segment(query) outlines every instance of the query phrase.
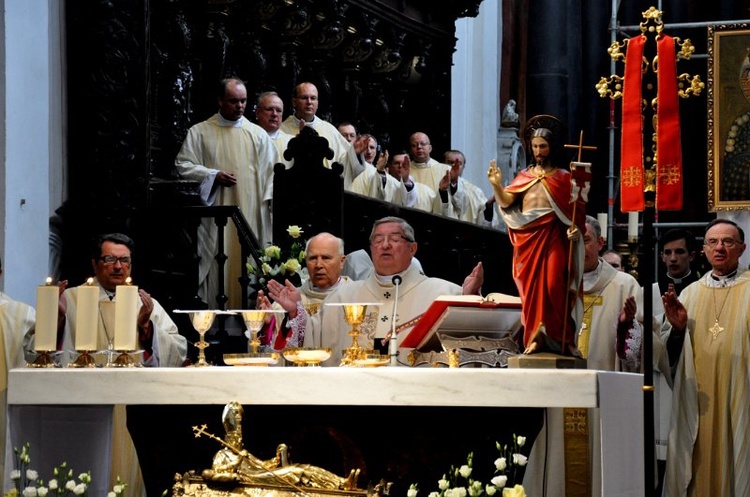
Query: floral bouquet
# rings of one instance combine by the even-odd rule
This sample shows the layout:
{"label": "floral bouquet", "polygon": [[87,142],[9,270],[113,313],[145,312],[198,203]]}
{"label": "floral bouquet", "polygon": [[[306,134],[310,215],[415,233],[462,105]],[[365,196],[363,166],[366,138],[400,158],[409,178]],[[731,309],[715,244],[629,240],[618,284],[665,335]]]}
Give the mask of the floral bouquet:
{"label": "floral bouquet", "polygon": [[[503,497],[526,497],[523,486],[515,483],[520,468],[527,465],[527,457],[519,452],[526,441],[526,437],[513,434],[513,443],[510,447],[496,442],[496,447],[499,452],[499,456],[494,462],[495,469],[494,476],[487,484],[472,478],[473,462],[473,453],[469,453],[466,463],[458,468],[452,467],[438,482],[438,491],[429,492],[428,497],[478,497],[482,495],[493,496],[499,491]],[[419,491],[416,484],[412,484],[407,492],[407,497],[417,497]]]}
{"label": "floral bouquet", "polygon": [[[11,472],[10,478],[15,486],[4,493],[4,497],[87,496],[92,479],[90,471],[85,473],[81,473],[75,479],[73,470],[64,462],[53,469],[53,476],[46,484],[39,476],[38,472],[30,467],[29,443],[25,443],[20,450],[15,446],[14,450],[15,464],[16,469]],[[118,497],[123,495],[127,484],[122,482],[118,476],[112,491],[108,492],[107,497]]]}
{"label": "floral bouquet", "polygon": [[306,241],[301,238],[303,231],[298,225],[291,225],[286,229],[289,238],[284,245],[271,242],[259,256],[261,267],[257,269],[250,261],[246,265],[248,273],[255,276],[260,288],[265,290],[269,279],[276,279],[283,283],[284,279],[290,279],[293,283],[300,284],[302,279],[307,278],[307,271],[304,264],[305,258],[305,250]]}

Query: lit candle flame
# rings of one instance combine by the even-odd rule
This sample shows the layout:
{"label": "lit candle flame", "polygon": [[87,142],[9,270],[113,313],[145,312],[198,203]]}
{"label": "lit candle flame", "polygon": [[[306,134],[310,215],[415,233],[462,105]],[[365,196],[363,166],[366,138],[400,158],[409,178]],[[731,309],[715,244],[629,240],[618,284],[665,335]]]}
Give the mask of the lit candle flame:
{"label": "lit candle flame", "polygon": [[94,278],[89,277],[87,280],[86,284],[90,286],[91,285],[93,285],[94,280],[92,279]]}
{"label": "lit candle flame", "polygon": [[47,276],[45,284],[47,286],[51,286],[52,282],[52,278]]}
{"label": "lit candle flame", "polygon": [[125,281],[126,285],[132,285],[132,279],[131,277],[127,277]]}

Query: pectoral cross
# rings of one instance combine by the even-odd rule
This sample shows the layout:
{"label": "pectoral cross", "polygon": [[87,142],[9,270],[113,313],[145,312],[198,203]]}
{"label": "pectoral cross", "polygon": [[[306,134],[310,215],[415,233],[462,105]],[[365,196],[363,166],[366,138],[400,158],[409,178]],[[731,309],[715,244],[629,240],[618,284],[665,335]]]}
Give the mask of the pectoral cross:
{"label": "pectoral cross", "polygon": [[709,330],[712,334],[713,340],[716,340],[719,334],[724,331],[724,328],[719,325],[718,320],[716,320],[714,325],[713,326],[709,328]]}

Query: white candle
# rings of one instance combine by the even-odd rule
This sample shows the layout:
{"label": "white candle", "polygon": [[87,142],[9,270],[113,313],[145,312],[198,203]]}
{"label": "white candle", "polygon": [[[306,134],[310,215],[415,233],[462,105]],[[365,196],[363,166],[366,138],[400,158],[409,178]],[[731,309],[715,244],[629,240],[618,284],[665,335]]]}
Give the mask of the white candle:
{"label": "white candle", "polygon": [[53,351],[57,349],[57,327],[59,292],[59,287],[56,285],[52,285],[52,278],[47,278],[45,285],[39,285],[37,291],[36,315],[35,336],[35,350],[40,352],[49,351]]}
{"label": "white candle", "polygon": [[98,320],[99,290],[98,286],[93,285],[93,278],[89,278],[86,284],[77,288],[76,329],[75,348],[79,351],[90,351],[97,350]]}
{"label": "white candle", "polygon": [[601,234],[604,239],[607,240],[608,234],[608,213],[597,213],[597,219],[600,225],[601,229]]}
{"label": "white candle", "polygon": [[638,239],[638,212],[630,212],[628,215],[628,242],[636,242]]}
{"label": "white candle", "polygon": [[131,284],[130,278],[128,278],[125,285],[119,285],[116,287],[115,308],[115,323],[114,344],[115,350],[122,351],[134,351],[137,347],[137,321],[139,294],[137,286]]}

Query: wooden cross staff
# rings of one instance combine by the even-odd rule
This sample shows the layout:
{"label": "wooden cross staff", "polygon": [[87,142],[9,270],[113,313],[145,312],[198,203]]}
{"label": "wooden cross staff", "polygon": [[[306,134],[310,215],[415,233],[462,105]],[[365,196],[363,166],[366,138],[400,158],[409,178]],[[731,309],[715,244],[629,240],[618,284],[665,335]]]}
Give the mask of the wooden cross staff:
{"label": "wooden cross staff", "polygon": [[[564,309],[568,312],[570,300],[570,293],[569,291],[572,277],[571,270],[573,262],[573,248],[574,240],[569,240],[569,254],[567,267],[568,271],[565,305]],[[578,149],[577,163],[581,161],[582,152],[585,150],[589,151],[593,151],[598,148],[594,146],[587,146],[583,145],[583,130],[581,130],[578,145],[573,145],[565,144],[563,148],[572,149]],[[568,319],[564,319],[564,324],[562,338],[562,345],[564,347],[567,330]],[[573,211],[571,221],[573,228],[575,224],[577,202],[575,202],[573,206]],[[582,232],[579,237],[583,237]]]}
{"label": "wooden cross staff", "polygon": [[570,149],[578,149],[578,154],[577,161],[580,163],[583,150],[592,151],[597,150],[597,147],[593,146],[587,146],[583,145],[583,130],[581,130],[578,144],[574,145],[569,144],[565,144],[563,148]]}

